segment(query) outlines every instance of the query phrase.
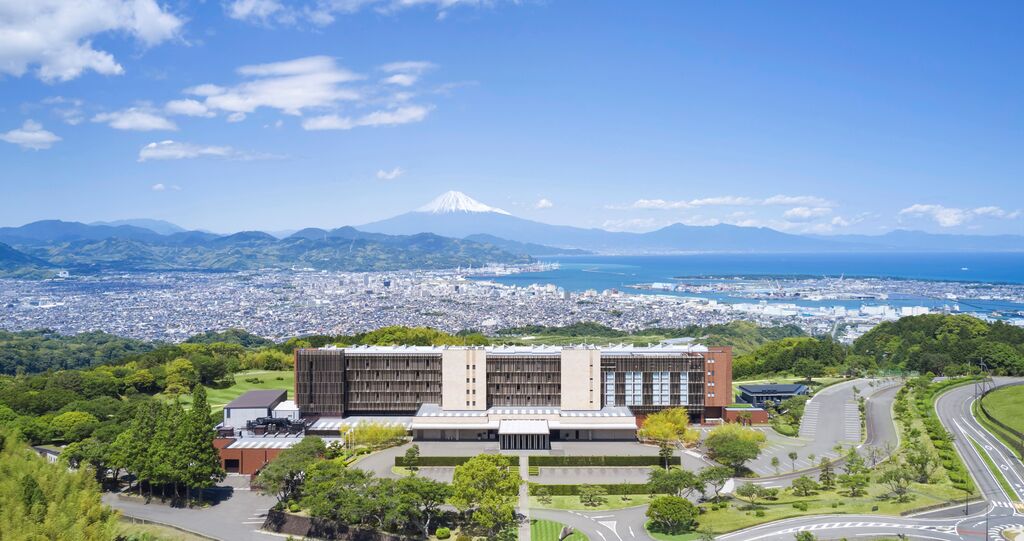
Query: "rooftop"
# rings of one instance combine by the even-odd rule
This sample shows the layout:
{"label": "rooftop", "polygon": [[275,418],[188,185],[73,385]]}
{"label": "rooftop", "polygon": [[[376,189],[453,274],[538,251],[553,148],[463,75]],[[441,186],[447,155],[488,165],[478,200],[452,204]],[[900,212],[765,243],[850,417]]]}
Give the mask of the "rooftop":
{"label": "rooftop", "polygon": [[348,354],[425,354],[438,355],[449,349],[456,350],[478,349],[494,355],[558,355],[564,350],[600,350],[602,354],[612,355],[673,354],[704,353],[709,351],[706,346],[689,342],[683,343],[664,343],[641,346],[622,344],[602,346],[587,344],[570,345],[566,346],[540,345],[521,346],[516,345],[476,346],[374,346],[366,345],[346,347],[328,346],[318,349],[322,351],[340,350]]}
{"label": "rooftop", "polygon": [[235,408],[270,408],[287,399],[287,390],[253,390],[245,393],[227,404],[224,409]]}
{"label": "rooftop", "polygon": [[750,394],[795,394],[808,388],[803,384],[758,384],[754,385],[740,385],[739,389]]}

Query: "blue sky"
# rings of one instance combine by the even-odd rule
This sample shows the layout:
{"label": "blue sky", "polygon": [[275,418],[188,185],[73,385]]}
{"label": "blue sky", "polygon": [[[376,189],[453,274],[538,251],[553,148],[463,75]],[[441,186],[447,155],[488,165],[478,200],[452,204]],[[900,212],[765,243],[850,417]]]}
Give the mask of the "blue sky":
{"label": "blue sky", "polygon": [[1024,39],[1021,2],[959,3],[713,2],[358,0],[156,2],[152,0],[96,0],[87,8],[63,0],[0,1],[0,185],[3,202],[0,226],[48,218],[87,221],[148,217],[221,232],[357,225],[410,210],[452,188],[521,216],[552,223],[642,231],[673,223],[762,225],[792,232],[877,234],[896,228],[991,234],[1024,232]]}

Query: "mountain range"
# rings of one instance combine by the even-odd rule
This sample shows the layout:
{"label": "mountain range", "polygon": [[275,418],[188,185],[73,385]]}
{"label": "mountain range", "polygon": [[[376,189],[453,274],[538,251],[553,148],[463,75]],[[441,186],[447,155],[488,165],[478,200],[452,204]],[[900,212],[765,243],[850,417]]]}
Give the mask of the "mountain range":
{"label": "mountain range", "polygon": [[333,229],[305,228],[283,238],[261,231],[247,231],[226,235],[185,229],[166,221],[139,219],[87,224],[48,219],[16,227],[0,227],[0,275],[24,277],[47,276],[64,269],[75,273],[174,270],[223,271],[294,267],[357,271],[478,266],[489,263],[521,263],[530,261],[532,256],[603,254],[660,254],[706,252],[825,252],[1024,251],[1024,235],[991,236],[940,234],[900,230],[877,236],[863,235],[812,236],[790,234],[767,228],[742,227],[733,225],[695,226],[675,224],[647,233],[616,232],[600,229],[548,224],[516,217],[507,211],[481,203],[460,192],[448,192],[416,210],[356,227],[346,226]]}

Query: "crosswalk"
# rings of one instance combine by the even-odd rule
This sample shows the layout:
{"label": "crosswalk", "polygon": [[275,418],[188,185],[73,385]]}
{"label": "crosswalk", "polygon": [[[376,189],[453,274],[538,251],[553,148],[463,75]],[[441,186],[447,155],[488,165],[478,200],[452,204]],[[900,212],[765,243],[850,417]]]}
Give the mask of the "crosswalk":
{"label": "crosswalk", "polygon": [[854,402],[847,402],[844,406],[844,441],[859,442],[861,439],[861,422],[858,404]]}
{"label": "crosswalk", "polygon": [[816,436],[818,422],[820,413],[820,402],[812,402],[806,403],[804,414],[801,420],[799,432],[799,436],[805,438],[812,439]]}
{"label": "crosswalk", "polygon": [[885,522],[854,522],[839,522],[827,523],[827,522],[805,525],[782,530],[778,533],[785,534],[790,534],[805,531],[811,531],[835,529],[858,528],[881,528],[897,530],[900,529],[910,529],[924,531],[929,531],[947,533],[954,533],[956,530],[955,526],[939,525],[901,524]]}

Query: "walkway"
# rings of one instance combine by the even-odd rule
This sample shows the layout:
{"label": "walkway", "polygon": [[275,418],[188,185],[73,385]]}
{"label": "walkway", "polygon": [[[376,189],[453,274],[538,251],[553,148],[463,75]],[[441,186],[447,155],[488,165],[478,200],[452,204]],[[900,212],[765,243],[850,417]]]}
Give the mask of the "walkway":
{"label": "walkway", "polygon": [[523,481],[519,489],[518,507],[517,512],[522,515],[522,521],[519,527],[518,537],[519,541],[530,541],[531,537],[531,531],[529,501],[529,472],[528,461],[525,455],[520,455],[519,466],[520,475]]}

